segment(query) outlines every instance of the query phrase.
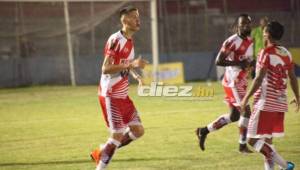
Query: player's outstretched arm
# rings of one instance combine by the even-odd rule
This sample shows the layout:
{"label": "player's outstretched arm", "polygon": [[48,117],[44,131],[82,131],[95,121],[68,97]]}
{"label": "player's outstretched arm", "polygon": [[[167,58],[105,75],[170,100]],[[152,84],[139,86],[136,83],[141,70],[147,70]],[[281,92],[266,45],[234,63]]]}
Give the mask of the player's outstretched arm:
{"label": "player's outstretched arm", "polygon": [[296,75],[295,74],[294,69],[289,69],[288,74],[290,81],[290,85],[294,94],[294,98],[291,102],[291,103],[295,103],[296,105],[296,110],[298,113],[299,109],[299,104],[300,106],[299,101],[300,103],[299,98],[299,87]]}

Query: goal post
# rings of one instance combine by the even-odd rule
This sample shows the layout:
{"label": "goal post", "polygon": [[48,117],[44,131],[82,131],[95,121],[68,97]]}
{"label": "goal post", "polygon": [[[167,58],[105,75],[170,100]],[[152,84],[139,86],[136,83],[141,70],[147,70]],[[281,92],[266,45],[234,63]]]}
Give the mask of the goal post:
{"label": "goal post", "polygon": [[[43,7],[48,5],[52,7],[56,5],[63,10],[61,15],[59,19],[60,20],[60,25],[52,25],[52,27],[58,27],[50,31],[45,29],[46,25],[41,24],[38,26],[33,25],[29,26],[31,22],[27,22],[27,28],[25,29],[23,21],[21,21],[21,29],[17,28],[19,32],[15,34],[16,37],[33,34],[38,35],[39,38],[55,37],[64,36],[65,38],[66,49],[65,51],[67,58],[68,65],[69,71],[69,80],[72,86],[76,86],[78,81],[77,79],[76,62],[76,57],[74,53],[77,49],[77,47],[74,47],[74,42],[80,43],[81,41],[77,41],[73,33],[82,33],[87,32],[87,30],[91,32],[92,46],[96,46],[95,43],[95,33],[93,29],[107,18],[117,12],[120,8],[128,3],[145,3],[150,13],[149,18],[151,34],[151,50],[153,66],[153,81],[158,81],[159,50],[158,31],[157,6],[157,0],[91,0],[2,0],[0,3],[22,3],[25,7],[27,3],[28,4],[40,4],[36,6],[38,7],[41,3]],[[82,3],[86,4],[89,3],[91,7],[90,10],[91,15],[89,19],[80,21],[74,21],[74,17],[72,20],[72,12],[74,13],[69,6],[76,3]],[[111,11],[107,10],[109,14],[103,12],[97,16],[93,11],[95,10],[93,6],[95,3],[99,3],[103,4],[110,3],[115,3],[115,5],[111,5]],[[62,18],[64,22],[64,29],[62,23]],[[4,32],[2,36],[7,36]],[[35,14],[32,11],[30,15]],[[16,27],[19,27],[17,22]],[[43,20],[42,17],[38,19]],[[48,21],[51,22],[52,18]],[[37,18],[39,16],[34,16]]]}

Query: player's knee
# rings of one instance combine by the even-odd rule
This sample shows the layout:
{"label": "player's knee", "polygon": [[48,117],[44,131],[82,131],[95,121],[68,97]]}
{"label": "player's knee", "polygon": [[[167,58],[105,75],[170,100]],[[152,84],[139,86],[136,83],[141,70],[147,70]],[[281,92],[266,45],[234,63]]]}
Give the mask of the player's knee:
{"label": "player's knee", "polygon": [[235,122],[239,120],[240,118],[240,114],[235,112],[236,113],[231,114],[230,116],[230,120],[233,122]]}
{"label": "player's knee", "polygon": [[138,138],[144,135],[144,130],[143,126],[139,126],[139,127],[132,129],[132,132],[135,137]]}
{"label": "player's knee", "polygon": [[230,118],[231,121],[234,122],[238,121],[240,117],[240,113],[238,109],[235,107],[233,107],[231,111]]}

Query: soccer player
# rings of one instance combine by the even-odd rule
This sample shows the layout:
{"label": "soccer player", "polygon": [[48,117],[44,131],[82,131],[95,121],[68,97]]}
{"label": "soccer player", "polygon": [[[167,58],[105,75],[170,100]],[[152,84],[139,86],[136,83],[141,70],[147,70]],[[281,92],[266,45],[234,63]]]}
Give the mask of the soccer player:
{"label": "soccer player", "polygon": [[258,57],[259,52],[264,48],[263,33],[263,30],[264,28],[267,24],[269,19],[267,19],[269,18],[265,16],[260,19],[259,26],[255,27],[251,32],[251,36],[253,40],[254,46],[253,44],[254,54],[253,56],[255,60],[257,55]]}
{"label": "soccer player", "polygon": [[251,19],[249,15],[245,14],[241,14],[237,19],[237,33],[231,36],[224,42],[220,51],[216,59],[216,65],[225,67],[225,72],[224,77],[222,83],[224,90],[226,94],[225,100],[226,100],[230,109],[230,113],[222,115],[214,121],[209,124],[205,127],[197,128],[196,131],[196,135],[198,136],[199,144],[201,150],[205,151],[205,141],[208,134],[215,131],[220,129],[224,126],[230,123],[235,122],[239,120],[239,131],[240,135],[239,144],[239,151],[242,153],[251,153],[247,146],[246,138],[247,130],[248,123],[251,111],[249,106],[246,107],[246,111],[241,117],[240,103],[246,92],[247,82],[247,76],[249,67],[252,63],[253,49],[253,43],[250,37],[251,29]]}
{"label": "soccer player", "polygon": [[128,6],[120,10],[120,20],[122,24],[122,29],[109,37],[104,50],[104,56],[105,56],[102,67],[102,74],[99,86],[98,95],[104,118],[109,129],[110,129],[111,135],[105,144],[92,152],[90,157],[97,163],[96,170],[104,170],[109,163],[117,149],[126,145],[140,137],[145,133],[137,110],[128,95],[129,82],[128,78],[129,74],[132,74],[134,78],[138,80],[140,85],[142,82],[141,77],[133,70],[136,68],[144,68],[147,61],[140,58],[134,59],[134,51],[132,35],[140,29],[140,22],[138,9],[132,6]]}
{"label": "soccer player", "polygon": [[277,152],[272,144],[273,137],[280,137],[284,135],[284,112],[287,112],[288,108],[287,103],[287,79],[289,78],[291,87],[295,97],[293,101],[297,107],[296,111],[299,111],[299,92],[297,79],[294,72],[294,68],[291,54],[287,49],[277,43],[281,38],[284,32],[284,27],[279,22],[273,21],[268,23],[264,30],[263,34],[265,43],[265,48],[260,53],[256,68],[256,76],[249,90],[246,94],[241,103],[242,110],[247,104],[250,97],[254,94],[254,108],[250,118],[247,137],[249,138],[249,144],[258,152],[264,155],[264,164],[265,170],[273,170],[276,162],[282,169],[289,170],[294,170],[294,164],[283,159]]}
{"label": "soccer player", "polygon": [[[267,25],[268,21],[268,17],[265,16],[260,19],[260,21],[259,26],[256,27],[252,29],[251,34],[251,36],[253,40],[254,45],[253,46],[254,51],[253,56],[255,62],[256,60],[256,56],[258,56],[259,52],[264,48],[263,35],[263,30],[266,25]],[[255,74],[255,69],[252,69],[251,74],[251,76],[254,80]]]}

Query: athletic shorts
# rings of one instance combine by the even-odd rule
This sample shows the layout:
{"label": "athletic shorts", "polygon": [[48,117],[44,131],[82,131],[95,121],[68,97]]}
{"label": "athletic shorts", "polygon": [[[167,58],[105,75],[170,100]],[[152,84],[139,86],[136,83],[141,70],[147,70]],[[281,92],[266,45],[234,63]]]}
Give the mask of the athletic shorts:
{"label": "athletic shorts", "polygon": [[249,122],[248,128],[248,132],[247,137],[250,138],[265,138],[280,137],[284,136],[284,112],[273,112],[263,111],[256,109],[255,109],[251,115]]}
{"label": "athletic shorts", "polygon": [[231,107],[239,107],[242,100],[246,93],[246,87],[244,88],[229,87],[223,86],[225,94],[225,100],[227,104]]}
{"label": "athletic shorts", "polygon": [[137,111],[133,103],[129,97],[128,96],[124,99],[120,98],[113,98],[109,97],[99,96],[99,100],[102,110],[103,116],[105,120],[107,126],[111,131],[113,133],[123,133],[129,125],[140,125],[141,121]]}

